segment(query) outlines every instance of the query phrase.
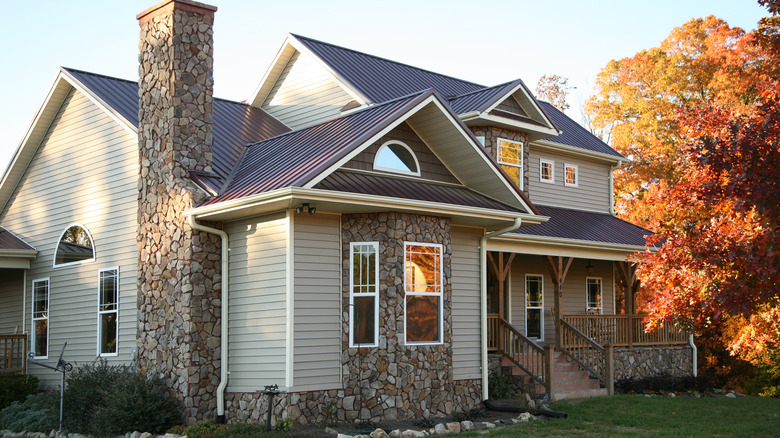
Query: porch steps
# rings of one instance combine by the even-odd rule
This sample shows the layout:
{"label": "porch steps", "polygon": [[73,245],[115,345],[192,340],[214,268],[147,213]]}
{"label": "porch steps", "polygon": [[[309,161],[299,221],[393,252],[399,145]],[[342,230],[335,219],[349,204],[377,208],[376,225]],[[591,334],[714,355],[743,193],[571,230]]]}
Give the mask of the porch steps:
{"label": "porch steps", "polygon": [[[584,398],[603,395],[607,395],[607,388],[601,388],[599,380],[590,377],[588,371],[582,371],[576,363],[569,362],[565,354],[558,352],[554,352],[554,376],[555,394],[550,398],[557,400],[579,398]],[[533,378],[527,374],[513,363],[509,358],[503,356],[501,365],[505,367],[511,367],[512,374],[518,376],[522,376],[523,383],[527,385],[533,384],[533,390],[537,396],[546,392],[545,387],[535,382]]]}

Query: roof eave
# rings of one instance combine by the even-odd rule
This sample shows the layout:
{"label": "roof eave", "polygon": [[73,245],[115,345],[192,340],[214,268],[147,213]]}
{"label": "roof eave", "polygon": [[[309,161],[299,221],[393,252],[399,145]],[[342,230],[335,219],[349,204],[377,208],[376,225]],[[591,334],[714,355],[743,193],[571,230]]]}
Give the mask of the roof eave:
{"label": "roof eave", "polygon": [[559,131],[553,129],[498,116],[491,115],[486,112],[473,111],[468,113],[460,114],[459,117],[467,126],[484,125],[486,124],[513,130],[521,130],[528,133],[530,142],[540,139],[559,135]]}
{"label": "roof eave", "polygon": [[535,140],[530,143],[530,147],[555,152],[563,152],[586,158],[609,162],[609,163],[614,164],[624,163],[630,161],[628,158],[604,153],[559,143],[546,140]]}
{"label": "roof eave", "polygon": [[640,252],[657,252],[658,248],[639,245],[631,245],[576,239],[559,238],[551,236],[541,236],[516,233],[508,233],[490,240],[499,249],[512,252],[541,255],[565,255],[582,258],[587,257],[599,259],[618,261],[624,261],[628,259],[633,259],[633,255]]}

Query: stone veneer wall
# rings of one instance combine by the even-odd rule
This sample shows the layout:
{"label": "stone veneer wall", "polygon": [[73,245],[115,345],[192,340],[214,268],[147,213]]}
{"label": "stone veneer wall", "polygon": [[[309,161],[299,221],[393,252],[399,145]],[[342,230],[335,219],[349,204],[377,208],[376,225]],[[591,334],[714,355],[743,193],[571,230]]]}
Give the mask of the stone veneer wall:
{"label": "stone veneer wall", "polygon": [[188,179],[188,171],[211,172],[212,136],[212,59],[214,7],[184,0],[162,2],[140,14],[139,73],[139,141],[140,157],[138,232],[138,302],[139,307],[137,363],[141,370],[161,374],[181,404],[186,422],[213,416],[216,405],[215,393],[219,380],[221,240],[217,236],[192,230],[182,212],[198,203],[206,195]]}
{"label": "stone veneer wall", "polygon": [[615,380],[630,378],[642,378],[664,373],[675,376],[689,376],[693,374],[692,351],[691,346],[680,346],[674,347],[669,346],[665,347],[650,347],[614,348]]}
{"label": "stone veneer wall", "polygon": [[497,161],[498,137],[523,143],[523,167],[522,171],[523,177],[523,192],[528,196],[529,178],[529,165],[528,161],[529,153],[529,147],[526,135],[519,132],[495,127],[483,126],[478,127],[470,127],[475,136],[485,136],[485,142],[484,147]]}

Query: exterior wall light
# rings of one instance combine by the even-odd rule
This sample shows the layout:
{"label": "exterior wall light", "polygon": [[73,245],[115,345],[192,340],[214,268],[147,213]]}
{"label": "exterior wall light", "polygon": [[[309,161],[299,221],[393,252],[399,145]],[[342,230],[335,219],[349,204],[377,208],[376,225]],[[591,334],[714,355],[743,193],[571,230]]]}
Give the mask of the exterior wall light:
{"label": "exterior wall light", "polygon": [[306,211],[310,214],[315,214],[316,212],[316,207],[312,206],[311,206],[307,203],[303,203],[303,204],[295,209],[296,213],[301,213],[305,211]]}

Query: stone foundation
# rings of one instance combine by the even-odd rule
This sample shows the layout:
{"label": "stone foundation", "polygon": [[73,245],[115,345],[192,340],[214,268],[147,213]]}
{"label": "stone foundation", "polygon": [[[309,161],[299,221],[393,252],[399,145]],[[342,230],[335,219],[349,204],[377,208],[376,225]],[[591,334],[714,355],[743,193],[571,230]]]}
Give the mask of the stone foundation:
{"label": "stone foundation", "polygon": [[642,378],[664,373],[674,376],[689,376],[693,374],[692,355],[692,350],[690,346],[679,346],[675,347],[649,347],[615,348],[614,353],[615,380],[630,378]]}

